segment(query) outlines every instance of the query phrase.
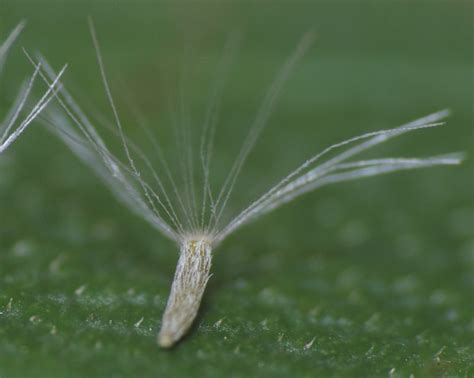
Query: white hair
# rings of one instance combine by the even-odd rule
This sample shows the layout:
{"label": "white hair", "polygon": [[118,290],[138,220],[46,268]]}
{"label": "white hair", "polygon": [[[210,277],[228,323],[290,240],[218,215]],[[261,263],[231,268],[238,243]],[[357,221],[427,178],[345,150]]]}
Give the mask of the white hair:
{"label": "white hair", "polygon": [[[261,105],[235,160],[221,188],[215,192],[210,183],[210,165],[226,68],[237,43],[234,37],[230,38],[218,67],[216,84],[211,91],[210,101],[202,131],[198,153],[194,156],[191,149],[190,134],[185,122],[178,131],[180,141],[185,147],[181,154],[183,188],[179,188],[156,142],[150,137],[155,144],[162,169],[160,173],[144,153],[126,137],[109,85],[94,27],[91,22],[90,27],[105,91],[113,113],[116,132],[122,146],[125,159],[120,159],[109,148],[96,127],[65,88],[59,87],[57,97],[59,106],[48,108],[46,125],[69,146],[72,151],[98,175],[120,201],[164,235],[178,243],[180,247],[180,257],[158,339],[159,343],[164,347],[172,346],[185,334],[195,317],[209,277],[213,249],[228,236],[244,225],[314,189],[330,184],[397,171],[445,165],[458,165],[463,158],[458,154],[452,154],[422,158],[387,158],[364,160],[353,160],[357,155],[392,138],[413,132],[426,130],[444,125],[441,121],[449,115],[449,110],[442,110],[394,128],[368,132],[332,145],[311,157],[286,175],[254,201],[232,217],[230,221],[224,221],[222,216],[246,161],[267,124],[279,95],[295,65],[313,41],[313,33],[307,33],[284,64],[267,90]],[[45,72],[39,72],[48,85],[52,85],[54,79],[58,77],[44,59],[39,58]],[[196,176],[200,176],[199,189],[194,183]],[[172,190],[164,189],[166,181]],[[199,170],[195,169],[194,164],[200,164]]]}

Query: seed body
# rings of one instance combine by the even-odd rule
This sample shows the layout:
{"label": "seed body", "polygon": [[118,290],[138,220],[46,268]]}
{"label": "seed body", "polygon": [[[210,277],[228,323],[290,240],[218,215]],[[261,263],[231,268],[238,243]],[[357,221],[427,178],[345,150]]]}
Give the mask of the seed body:
{"label": "seed body", "polygon": [[191,238],[181,244],[180,251],[180,255],[166,308],[163,316],[161,328],[158,337],[158,341],[159,345],[165,348],[173,346],[188,330],[192,324],[197,314],[203,294],[210,276],[212,253],[211,243],[205,238]]}

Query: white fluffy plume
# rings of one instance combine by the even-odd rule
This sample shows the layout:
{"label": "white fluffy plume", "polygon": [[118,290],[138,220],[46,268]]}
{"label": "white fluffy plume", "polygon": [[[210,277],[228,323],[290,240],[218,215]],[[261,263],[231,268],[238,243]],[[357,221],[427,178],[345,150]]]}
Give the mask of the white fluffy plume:
{"label": "white fluffy plume", "polygon": [[[461,163],[461,156],[454,154],[422,158],[387,158],[364,160],[356,160],[357,156],[369,149],[398,136],[414,132],[424,131],[444,125],[441,121],[449,115],[449,111],[443,110],[394,128],[369,132],[332,145],[304,161],[247,206],[227,220],[223,216],[245,163],[267,123],[280,93],[294,67],[313,40],[313,33],[306,34],[279,71],[266,93],[255,119],[221,188],[213,188],[209,179],[215,132],[218,121],[219,105],[227,66],[237,43],[235,38],[230,38],[218,67],[216,83],[211,92],[210,101],[197,153],[193,154],[188,126],[183,124],[177,133],[185,147],[179,157],[182,161],[181,180],[176,180],[176,172],[172,172],[157,145],[158,164],[152,163],[151,158],[129,140],[125,134],[109,85],[94,28],[91,23],[91,31],[105,90],[114,117],[115,133],[120,142],[123,158],[112,152],[109,143],[100,135],[99,128],[85,113],[65,88],[60,87],[57,94],[58,105],[49,108],[44,123],[66,143],[73,152],[97,174],[122,203],[149,223],[160,232],[180,245],[181,254],[158,341],[163,347],[169,347],[179,340],[190,326],[195,316],[209,276],[212,251],[221,241],[244,225],[308,192],[329,184],[398,171],[444,165],[455,165]],[[50,87],[59,77],[43,58],[39,58],[43,68],[39,73]],[[195,177],[199,177],[199,186],[195,184]]]}

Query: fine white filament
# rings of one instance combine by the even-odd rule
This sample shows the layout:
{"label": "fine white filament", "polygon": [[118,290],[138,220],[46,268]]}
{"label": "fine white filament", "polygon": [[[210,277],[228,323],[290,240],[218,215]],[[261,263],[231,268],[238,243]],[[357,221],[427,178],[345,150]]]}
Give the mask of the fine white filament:
{"label": "fine white filament", "polygon": [[[66,68],[65,65],[48,86],[48,89],[32,108],[24,119],[19,120],[21,112],[23,111],[33,88],[35,81],[41,69],[41,64],[35,64],[35,68],[33,73],[29,80],[25,81],[20,88],[19,92],[12,106],[3,121],[0,121],[0,155],[18,138],[49,103],[54,97],[55,88]],[[20,22],[14,29],[0,47],[0,74],[1,74],[6,57],[11,47],[25,26],[25,22]]]}
{"label": "fine white filament", "polygon": [[[230,38],[217,71],[216,85],[212,89],[197,158],[191,154],[191,148],[185,148],[182,158],[182,168],[183,188],[179,186],[154,140],[161,168],[161,174],[145,154],[125,136],[120,118],[109,86],[94,27],[90,22],[90,27],[105,91],[113,113],[116,133],[120,141],[125,159],[121,159],[111,151],[91,120],[81,109],[66,89],[60,86],[56,95],[59,106],[48,108],[47,118],[42,121],[66,143],[73,152],[99,176],[120,201],[164,235],[179,244],[180,254],[176,271],[158,337],[159,344],[163,347],[171,347],[187,332],[197,313],[210,274],[212,251],[221,241],[241,227],[305,193],[328,184],[397,171],[444,165],[455,165],[461,163],[462,157],[456,154],[422,158],[386,158],[366,160],[353,160],[356,156],[373,147],[400,135],[443,125],[441,121],[450,113],[445,109],[395,128],[369,132],[332,145],[306,160],[228,221],[224,221],[223,214],[241,170],[267,123],[281,91],[295,65],[313,41],[313,33],[306,34],[280,70],[264,96],[260,109],[220,190],[214,191],[210,183],[210,170],[215,130],[219,114],[219,105],[227,64],[236,45],[236,38]],[[43,69],[37,71],[49,86],[58,77],[44,59],[39,57]],[[177,131],[183,144],[189,146],[190,134],[186,124]],[[201,174],[201,188],[196,188],[194,177]],[[196,161],[201,165],[197,173],[193,167]],[[165,189],[166,183],[171,187],[171,191]]]}

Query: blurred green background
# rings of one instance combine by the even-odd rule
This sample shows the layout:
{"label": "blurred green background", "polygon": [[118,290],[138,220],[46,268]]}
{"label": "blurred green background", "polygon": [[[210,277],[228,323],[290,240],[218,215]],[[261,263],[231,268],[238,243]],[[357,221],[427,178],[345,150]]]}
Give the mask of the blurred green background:
{"label": "blurred green background", "polygon": [[[225,91],[214,174],[222,176],[232,160],[274,74],[308,28],[319,35],[314,46],[295,70],[254,153],[250,157],[236,191],[236,209],[299,163],[330,144],[364,132],[397,125],[447,107],[454,113],[443,128],[407,135],[376,149],[372,156],[424,156],[464,150],[468,155],[464,165],[402,173],[327,187],[310,194],[232,235],[216,252],[213,275],[197,322],[189,336],[172,351],[159,350],[155,340],[177,258],[176,247],[116,202],[96,178],[57,140],[37,123],[0,160],[0,376],[152,376],[175,377],[197,376],[398,377],[474,377],[474,272],[473,3],[469,1],[353,2],[225,2],[17,1],[3,0],[0,4],[0,35],[2,40],[22,18],[29,23],[8,59],[0,85],[0,108],[3,115],[22,78],[32,71],[20,48],[42,52],[56,68],[69,62],[65,82],[82,105],[93,113],[112,118],[102,89],[86,20],[88,14],[94,18],[114,93],[127,131],[133,135],[137,126],[129,102],[135,103],[169,150],[173,150],[169,105],[174,103],[182,60],[192,73],[187,85],[195,121],[201,121],[216,64],[230,32],[240,29],[244,35]],[[193,54],[184,54],[188,45]]]}

